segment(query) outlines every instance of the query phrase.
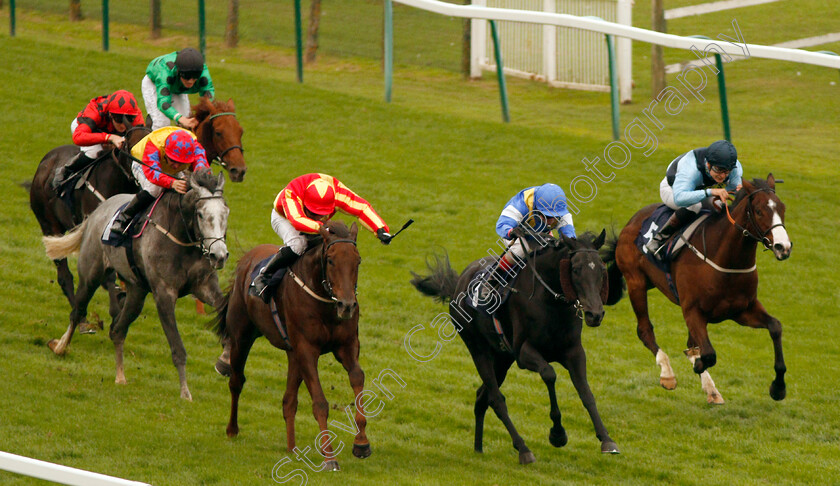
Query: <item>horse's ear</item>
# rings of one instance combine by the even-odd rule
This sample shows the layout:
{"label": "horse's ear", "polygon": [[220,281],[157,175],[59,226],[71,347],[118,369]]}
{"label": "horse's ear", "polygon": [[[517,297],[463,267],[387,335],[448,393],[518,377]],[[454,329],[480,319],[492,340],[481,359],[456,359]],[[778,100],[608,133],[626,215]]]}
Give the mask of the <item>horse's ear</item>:
{"label": "horse's ear", "polygon": [[775,186],[776,180],[772,173],[769,173],[767,178],[767,182],[770,188],[775,190]]}
{"label": "horse's ear", "polygon": [[351,239],[356,240],[358,232],[358,226],[355,221],[351,224],[350,230],[349,228],[350,237]]}
{"label": "horse's ear", "polygon": [[216,186],[215,193],[220,194],[223,192],[225,181],[224,171],[223,170],[219,172]]}
{"label": "horse's ear", "polygon": [[745,189],[747,193],[751,193],[755,191],[755,187],[750,181],[746,180],[742,180],[742,185],[744,189]]}
{"label": "horse's ear", "polygon": [[593,243],[594,249],[598,250],[602,247],[605,241],[606,236],[606,232],[605,228],[604,228],[599,236],[594,239]]}
{"label": "horse's ear", "polygon": [[202,188],[201,187],[197,181],[197,178],[195,173],[191,173],[189,177],[189,184],[191,188],[197,191],[198,191]]}
{"label": "horse's ear", "polygon": [[229,98],[227,102],[229,109],[229,111],[235,111],[235,106],[233,101],[232,98]]}
{"label": "horse's ear", "polygon": [[329,238],[330,233],[326,225],[320,225],[319,229],[319,233],[326,242]]}
{"label": "horse's ear", "polygon": [[560,233],[561,238],[566,247],[570,249],[574,249],[576,247],[576,243],[575,240],[569,237],[562,233]]}

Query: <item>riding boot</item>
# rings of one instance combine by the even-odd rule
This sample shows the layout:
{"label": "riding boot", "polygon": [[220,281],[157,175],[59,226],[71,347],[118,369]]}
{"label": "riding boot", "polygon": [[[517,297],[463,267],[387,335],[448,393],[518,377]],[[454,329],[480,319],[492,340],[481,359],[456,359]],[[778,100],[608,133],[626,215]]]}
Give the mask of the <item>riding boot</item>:
{"label": "riding boot", "polygon": [[89,158],[85,153],[80,151],[68,164],[56,168],[52,183],[53,189],[57,189],[67,178],[77,171],[85,167],[94,161],[94,159]]}
{"label": "riding boot", "polygon": [[682,225],[681,219],[678,215],[679,210],[673,214],[672,214],[667,223],[650,240],[645,246],[649,254],[651,254],[658,258],[661,258],[658,252],[661,248],[666,240],[672,236]]}
{"label": "riding boot", "polygon": [[284,246],[271,258],[267,264],[254,279],[249,289],[249,294],[253,296],[262,298],[264,301],[268,302],[269,295],[265,293],[266,286],[275,272],[282,268],[286,268],[292,264],[299,256],[288,246]]}
{"label": "riding boot", "polygon": [[140,190],[122,211],[115,220],[110,229],[110,232],[113,233],[124,236],[129,224],[136,214],[148,206],[152,202],[155,200],[155,196],[144,190]]}

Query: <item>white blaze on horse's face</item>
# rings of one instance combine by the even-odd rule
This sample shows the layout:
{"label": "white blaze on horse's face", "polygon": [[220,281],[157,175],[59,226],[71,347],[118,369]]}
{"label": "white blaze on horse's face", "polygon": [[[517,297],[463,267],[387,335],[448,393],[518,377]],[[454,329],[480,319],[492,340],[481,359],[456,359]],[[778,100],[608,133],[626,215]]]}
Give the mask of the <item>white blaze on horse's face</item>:
{"label": "white blaze on horse's face", "polygon": [[773,242],[772,250],[778,260],[783,260],[789,257],[792,245],[783,223],[781,216],[779,214],[776,202],[771,199],[768,202],[768,206],[773,216],[771,225],[772,229],[771,233]]}

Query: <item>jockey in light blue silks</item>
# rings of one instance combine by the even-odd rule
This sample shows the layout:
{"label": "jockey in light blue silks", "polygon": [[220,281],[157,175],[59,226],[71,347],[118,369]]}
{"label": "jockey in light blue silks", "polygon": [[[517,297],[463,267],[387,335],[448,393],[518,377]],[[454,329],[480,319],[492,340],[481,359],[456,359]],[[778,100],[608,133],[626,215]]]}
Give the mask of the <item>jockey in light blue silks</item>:
{"label": "jockey in light blue silks", "polygon": [[741,190],[743,169],[737,157],[737,151],[731,143],[725,140],[719,140],[706,147],[690,151],[674,159],[669,165],[665,177],[660,184],[660,195],[664,204],[676,210],[667,223],[645,246],[649,253],[659,256],[657,252],[666,240],[676,232],[694,214],[700,211],[703,200],[710,197],[719,199],[725,204],[729,193]]}
{"label": "jockey in light blue silks", "polygon": [[500,262],[500,267],[504,270],[508,270],[514,262],[512,254],[520,260],[524,258],[526,251],[533,250],[532,245],[536,239],[532,237],[514,239],[513,229],[521,225],[526,225],[531,228],[525,233],[548,235],[556,227],[561,234],[572,238],[576,237],[571,214],[567,207],[565,194],[561,188],[554,184],[548,183],[540,186],[530,187],[521,191],[508,201],[496,223],[496,233],[509,244],[509,250]]}

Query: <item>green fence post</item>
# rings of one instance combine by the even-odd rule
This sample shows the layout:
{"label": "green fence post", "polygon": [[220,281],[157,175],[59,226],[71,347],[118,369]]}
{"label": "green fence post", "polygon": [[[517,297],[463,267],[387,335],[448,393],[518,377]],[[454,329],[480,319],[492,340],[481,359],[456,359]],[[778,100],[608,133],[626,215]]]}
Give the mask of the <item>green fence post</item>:
{"label": "green fence post", "polygon": [[496,25],[494,20],[489,20],[494,44],[494,52],[497,69],[497,76],[500,90],[500,94],[502,109],[503,121],[506,123],[510,121],[510,118],[508,106],[508,101],[505,82],[503,70],[503,63],[500,48],[500,44]]}
{"label": "green fence post", "polygon": [[393,75],[393,9],[392,0],[385,0],[384,9],[384,58],[385,92],[385,101],[389,103],[391,99]]}
{"label": "green fence post", "polygon": [[206,60],[206,39],[205,16],[205,0],[198,0],[198,10],[199,32],[199,49],[202,55]]}
{"label": "green fence post", "polygon": [[109,49],[109,0],[102,0],[102,21],[103,25],[102,34],[103,50],[107,52]]}
{"label": "green fence post", "polygon": [[724,73],[724,69],[720,53],[715,53],[716,64],[718,71],[718,83],[722,118],[724,137],[727,141],[731,141],[730,124],[729,119],[727,97]]}
{"label": "green fence post", "polygon": [[10,10],[10,36],[14,37],[16,28],[15,21],[16,21],[15,14],[16,9],[15,6],[15,0],[10,0],[9,4]]}
{"label": "green fence post", "polygon": [[615,52],[614,48],[613,37],[612,35],[606,34],[606,39],[609,63],[609,69],[611,101],[612,128],[614,141],[618,141],[620,137],[619,130],[619,97],[617,81]]}
{"label": "green fence post", "polygon": [[295,0],[294,4],[295,12],[295,21],[296,55],[297,79],[299,83],[303,83],[303,69],[302,46],[302,32],[301,9],[301,0]]}

